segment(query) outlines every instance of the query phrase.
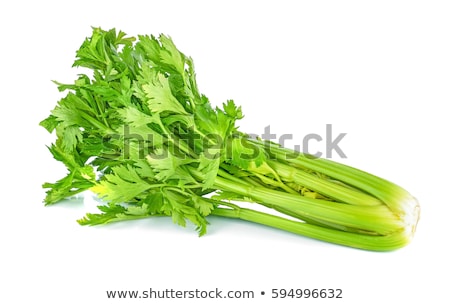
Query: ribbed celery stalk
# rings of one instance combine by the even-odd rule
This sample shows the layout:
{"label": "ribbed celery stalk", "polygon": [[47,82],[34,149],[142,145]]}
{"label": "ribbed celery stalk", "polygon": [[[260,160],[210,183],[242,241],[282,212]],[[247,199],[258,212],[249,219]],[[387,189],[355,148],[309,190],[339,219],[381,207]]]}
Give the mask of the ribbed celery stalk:
{"label": "ribbed celery stalk", "polygon": [[234,218],[240,219],[291,232],[297,234],[320,240],[341,245],[362,249],[376,251],[389,251],[401,248],[408,244],[411,238],[411,234],[401,230],[385,235],[372,235],[349,232],[323,227],[293,220],[245,208],[236,207],[234,208],[218,208],[213,211],[212,214],[223,217]]}

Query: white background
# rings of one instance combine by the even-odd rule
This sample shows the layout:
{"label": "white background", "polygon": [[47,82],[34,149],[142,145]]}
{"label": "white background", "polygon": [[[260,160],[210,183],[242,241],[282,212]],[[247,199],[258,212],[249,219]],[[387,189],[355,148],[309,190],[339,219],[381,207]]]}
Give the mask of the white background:
{"label": "white background", "polygon": [[[0,6],[1,154],[2,195],[0,214],[0,303],[180,303],[185,300],[107,300],[105,290],[192,289],[254,290],[257,297],[248,303],[294,303],[303,301],[270,299],[271,288],[342,288],[344,300],[311,300],[304,303],[404,303],[408,301],[444,303],[448,299],[449,243],[449,111],[444,106],[450,99],[450,9],[446,1],[77,1],[3,1]],[[245,222],[212,218],[208,235],[199,239],[191,227],[183,229],[172,224],[170,219],[152,219],[92,228],[79,226],[75,221],[92,208],[87,200],[74,200],[44,208],[41,183],[61,178],[66,171],[45,149],[54,138],[38,125],[62,96],[50,80],[71,82],[78,71],[71,68],[76,50],[85,38],[91,34],[91,26],[120,29],[131,35],[165,33],[172,37],[180,50],[194,58],[200,88],[216,105],[232,97],[247,115],[241,123],[241,130],[260,134],[268,124],[276,134],[292,133],[297,144],[308,133],[325,134],[325,124],[333,124],[333,132],[347,134],[340,144],[348,159],[341,159],[335,154],[334,159],[390,179],[412,192],[421,202],[422,216],[415,238],[406,248],[390,253],[374,253],[327,244]],[[244,300],[226,299],[217,302],[241,304]],[[310,149],[324,149],[318,144]]]}

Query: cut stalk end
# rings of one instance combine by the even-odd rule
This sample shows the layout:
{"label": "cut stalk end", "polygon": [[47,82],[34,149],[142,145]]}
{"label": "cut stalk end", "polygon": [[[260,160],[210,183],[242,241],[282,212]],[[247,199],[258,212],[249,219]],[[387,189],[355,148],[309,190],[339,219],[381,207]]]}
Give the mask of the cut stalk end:
{"label": "cut stalk end", "polygon": [[418,222],[420,218],[420,206],[417,199],[413,196],[409,196],[405,198],[405,199],[402,203],[405,212],[403,216],[402,217],[405,227],[405,235],[408,240],[408,242],[412,239],[415,233]]}

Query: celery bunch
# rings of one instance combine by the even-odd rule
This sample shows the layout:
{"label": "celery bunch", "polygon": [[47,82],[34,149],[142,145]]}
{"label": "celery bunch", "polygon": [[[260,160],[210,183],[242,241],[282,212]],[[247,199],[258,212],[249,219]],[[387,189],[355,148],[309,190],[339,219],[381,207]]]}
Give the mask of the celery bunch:
{"label": "celery bunch", "polygon": [[[83,225],[92,225],[157,216],[169,216],[176,223],[184,227],[188,221],[194,224],[201,235],[207,232],[207,217],[213,215],[246,220],[329,242],[369,250],[385,251],[399,248],[411,241],[419,216],[419,204],[409,193],[393,183],[357,169],[325,159],[319,159],[287,149],[270,142],[251,138],[237,129],[236,122],[243,118],[242,110],[230,99],[220,108],[213,108],[207,97],[199,93],[192,59],[179,51],[166,35],[129,37],[122,32],[94,28],[92,36],[86,39],[77,52],[74,66],[92,70],[92,75],[82,74],[71,84],[57,83],[59,90],[68,92],[40,125],[55,133],[58,139],[48,148],[55,159],[65,164],[68,170],[68,175],[54,183],[46,183],[42,186],[47,189],[46,204],[53,204],[82,191],[91,190],[107,202],[99,207],[100,213],[87,215],[78,222]],[[243,207],[238,201],[256,203],[272,209],[277,212],[266,213]]]}

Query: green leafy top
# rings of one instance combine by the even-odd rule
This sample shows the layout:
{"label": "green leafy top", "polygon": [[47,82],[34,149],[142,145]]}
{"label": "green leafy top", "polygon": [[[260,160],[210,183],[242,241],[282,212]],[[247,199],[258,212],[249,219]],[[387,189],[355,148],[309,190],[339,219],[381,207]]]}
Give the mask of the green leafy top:
{"label": "green leafy top", "polygon": [[[222,108],[213,108],[207,98],[198,91],[192,59],[186,56],[177,49],[170,37],[163,35],[158,37],[150,36],[127,37],[125,33],[113,30],[105,31],[99,28],[93,28],[92,36],[85,40],[78,51],[74,66],[92,70],[92,77],[82,73],[73,85],[57,83],[60,91],[68,91],[48,117],[40,123],[50,132],[56,131],[57,141],[50,149],[54,157],[64,163],[69,171],[68,175],[54,184],[48,183],[44,185],[48,190],[45,204],[52,204],[64,198],[90,188],[110,203],[100,208],[104,215],[89,215],[79,222],[86,224],[96,224],[145,215],[171,215],[176,223],[184,225],[186,219],[196,224],[202,234],[206,231],[206,221],[203,217],[210,213],[216,203],[201,196],[211,191],[221,163],[227,162],[245,168],[254,160],[239,157],[243,150],[241,140],[245,140],[245,135],[239,132],[235,123],[243,117],[241,109],[231,100],[224,103]],[[262,149],[245,142],[252,153],[258,149],[257,165],[265,161],[265,155]]]}

